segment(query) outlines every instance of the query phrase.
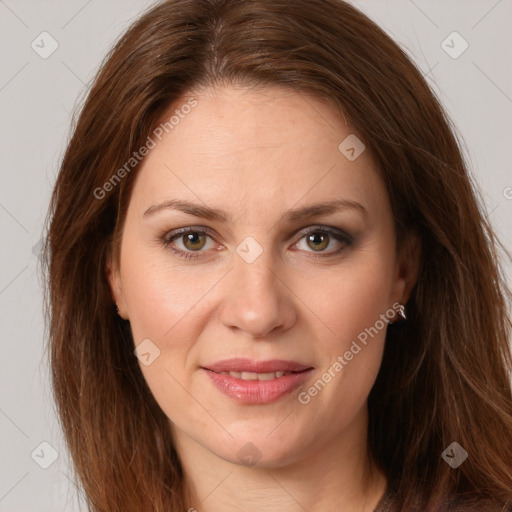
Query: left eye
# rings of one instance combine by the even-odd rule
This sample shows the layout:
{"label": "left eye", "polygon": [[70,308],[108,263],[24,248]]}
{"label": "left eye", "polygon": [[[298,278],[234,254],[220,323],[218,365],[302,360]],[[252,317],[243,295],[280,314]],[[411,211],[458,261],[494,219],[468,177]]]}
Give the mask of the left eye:
{"label": "left eye", "polygon": [[[299,241],[294,244],[295,247],[306,252],[320,253],[320,256],[328,256],[340,252],[344,247],[349,245],[352,241],[351,237],[347,234],[341,231],[328,228],[316,228],[300,234]],[[170,247],[174,254],[187,259],[192,259],[200,257],[199,253],[213,248],[212,246],[208,247],[208,240],[215,245],[214,241],[209,233],[203,230],[186,229],[168,234],[163,237],[164,246]],[[337,249],[326,251],[331,245],[337,243],[340,247]],[[301,243],[305,243],[305,247],[301,247]]]}
{"label": "left eye", "polygon": [[[298,249],[302,249],[308,252],[313,252],[322,253],[327,252],[326,256],[338,252],[345,246],[350,245],[351,241],[350,237],[342,232],[340,232],[324,228],[317,228],[315,229],[303,234],[299,241],[296,245]],[[342,247],[337,250],[325,251],[327,248],[336,243]],[[304,242],[306,249],[301,246],[301,242]],[[311,251],[307,249],[313,249]]]}

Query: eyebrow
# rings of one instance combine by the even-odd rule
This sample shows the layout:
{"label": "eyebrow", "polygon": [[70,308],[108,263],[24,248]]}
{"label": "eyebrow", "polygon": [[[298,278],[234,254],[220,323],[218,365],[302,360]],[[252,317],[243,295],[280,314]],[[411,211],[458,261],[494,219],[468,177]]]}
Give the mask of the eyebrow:
{"label": "eyebrow", "polygon": [[[348,209],[359,211],[366,218],[368,213],[364,206],[357,202],[350,200],[341,199],[308,205],[303,207],[290,210],[283,215],[284,222],[295,223],[307,218],[327,215]],[[182,200],[174,199],[150,207],[144,212],[143,217],[149,217],[159,212],[166,210],[178,210],[190,215],[222,223],[226,223],[231,220],[231,216],[225,211]]]}

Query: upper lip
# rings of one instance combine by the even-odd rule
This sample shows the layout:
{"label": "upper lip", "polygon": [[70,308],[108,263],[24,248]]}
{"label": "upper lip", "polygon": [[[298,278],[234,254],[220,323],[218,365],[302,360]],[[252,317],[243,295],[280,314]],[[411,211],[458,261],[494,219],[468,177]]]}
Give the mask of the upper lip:
{"label": "upper lip", "polygon": [[259,373],[268,373],[282,371],[290,371],[297,372],[309,369],[312,367],[292,361],[282,360],[278,360],[254,361],[249,359],[239,358],[233,358],[231,359],[222,360],[202,367],[217,373],[228,371],[248,372]]}

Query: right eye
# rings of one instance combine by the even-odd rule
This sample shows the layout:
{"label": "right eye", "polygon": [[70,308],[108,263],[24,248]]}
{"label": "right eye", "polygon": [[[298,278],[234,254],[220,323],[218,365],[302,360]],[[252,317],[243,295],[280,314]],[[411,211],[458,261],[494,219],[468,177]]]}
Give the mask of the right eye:
{"label": "right eye", "polygon": [[184,228],[182,229],[173,231],[165,234],[162,241],[165,246],[171,249],[173,253],[186,259],[195,259],[201,256],[193,254],[194,253],[207,252],[202,250],[207,245],[208,239],[213,240],[210,234],[203,229],[191,228]]}

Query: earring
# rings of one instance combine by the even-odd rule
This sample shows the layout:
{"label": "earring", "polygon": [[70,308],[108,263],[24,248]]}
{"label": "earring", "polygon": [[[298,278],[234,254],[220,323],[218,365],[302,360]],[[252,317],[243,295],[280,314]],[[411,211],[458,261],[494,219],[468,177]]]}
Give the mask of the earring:
{"label": "earring", "polygon": [[116,301],[113,305],[114,310],[116,314],[119,314],[119,309],[117,304]]}
{"label": "earring", "polygon": [[401,304],[399,304],[398,309],[398,317],[402,318],[400,319],[402,320],[396,320],[392,322],[388,322],[392,325],[397,325],[399,326],[404,323],[407,318],[405,311],[405,305]]}

